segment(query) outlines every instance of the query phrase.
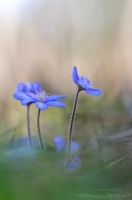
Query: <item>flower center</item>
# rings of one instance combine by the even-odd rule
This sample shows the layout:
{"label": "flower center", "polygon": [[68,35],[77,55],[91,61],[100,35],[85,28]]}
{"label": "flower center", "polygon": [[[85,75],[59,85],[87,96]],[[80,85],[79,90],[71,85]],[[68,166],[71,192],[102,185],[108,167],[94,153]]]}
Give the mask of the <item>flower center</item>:
{"label": "flower center", "polygon": [[39,92],[37,91],[35,91],[36,96],[38,101],[42,102],[46,100],[46,98],[48,95],[48,93],[47,93],[43,90]]}
{"label": "flower center", "polygon": [[86,77],[82,76],[78,78],[81,79],[84,81],[84,82],[87,88],[92,89],[96,88],[95,87],[92,82],[89,81]]}

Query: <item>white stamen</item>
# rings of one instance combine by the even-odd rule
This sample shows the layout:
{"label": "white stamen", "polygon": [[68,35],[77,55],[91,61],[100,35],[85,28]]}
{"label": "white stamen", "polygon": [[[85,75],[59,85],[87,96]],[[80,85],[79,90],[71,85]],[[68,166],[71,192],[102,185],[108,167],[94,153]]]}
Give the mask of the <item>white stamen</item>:
{"label": "white stamen", "polygon": [[35,91],[36,96],[38,100],[39,101],[41,102],[45,101],[45,100],[48,95],[43,89],[42,91],[38,92],[39,91]]}
{"label": "white stamen", "polygon": [[83,80],[87,88],[92,89],[96,88],[95,87],[92,82],[89,81],[89,84],[87,78],[85,77],[78,77],[78,78]]}

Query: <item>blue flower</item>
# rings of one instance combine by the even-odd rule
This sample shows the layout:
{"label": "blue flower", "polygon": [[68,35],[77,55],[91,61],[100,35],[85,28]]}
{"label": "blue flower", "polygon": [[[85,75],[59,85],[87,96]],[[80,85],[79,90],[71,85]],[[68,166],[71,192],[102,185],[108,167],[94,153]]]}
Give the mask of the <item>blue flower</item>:
{"label": "blue flower", "polygon": [[77,67],[76,69],[75,65],[72,71],[72,74],[71,74],[73,82],[78,85],[78,86],[81,92],[81,90],[83,90],[90,95],[95,96],[100,96],[98,95],[102,94],[102,90],[95,88],[93,84],[91,83],[89,79],[83,76],[78,76]]}
{"label": "blue flower", "polygon": [[34,152],[34,154],[37,154],[38,153],[40,148],[40,144],[38,138],[34,136],[32,136],[32,142],[34,147],[34,151],[33,153],[31,147],[30,146],[29,137],[27,136],[21,136],[23,137],[19,137],[15,138],[15,139],[12,144],[12,148],[8,149],[7,150],[7,156],[9,156],[11,158],[19,158],[32,157]]}
{"label": "blue flower", "polygon": [[[81,158],[75,155],[79,149],[80,147],[78,143],[76,142],[71,142],[70,160],[70,162],[68,168],[69,171],[72,171],[79,168],[81,166],[82,162]],[[67,151],[68,147],[68,146],[65,141],[63,137],[61,136],[55,136],[52,141],[53,141],[53,143],[57,152],[63,152]],[[63,159],[61,162],[61,163],[65,168],[66,166],[66,159]]]}
{"label": "blue flower", "polygon": [[48,108],[48,106],[53,106],[64,107],[66,106],[65,103],[64,103],[60,101],[55,101],[61,98],[66,98],[66,96],[62,95],[58,95],[56,94],[48,96],[44,90],[40,90],[42,91],[36,91],[35,93],[27,92],[17,92],[13,94],[13,95],[16,100],[20,100],[22,105],[26,105],[30,103],[35,103],[37,107],[41,110],[44,110]]}
{"label": "blue flower", "polygon": [[42,90],[42,86],[37,82],[33,82],[33,83],[28,82],[26,83],[21,82],[17,84],[16,88],[16,92],[24,92],[24,93],[28,92],[35,93],[35,91],[41,92],[40,91]]}

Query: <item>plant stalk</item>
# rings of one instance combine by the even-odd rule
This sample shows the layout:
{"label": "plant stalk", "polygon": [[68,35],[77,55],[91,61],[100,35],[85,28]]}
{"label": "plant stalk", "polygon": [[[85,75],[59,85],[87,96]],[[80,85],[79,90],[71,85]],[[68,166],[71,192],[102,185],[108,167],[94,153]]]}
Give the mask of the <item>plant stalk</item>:
{"label": "plant stalk", "polygon": [[72,113],[69,127],[68,136],[68,149],[67,154],[66,165],[66,169],[68,169],[68,167],[70,159],[71,144],[72,138],[72,132],[74,121],[76,110],[78,100],[79,92],[82,90],[79,86],[76,94],[74,103]]}
{"label": "plant stalk", "polygon": [[30,112],[30,107],[31,103],[30,103],[28,104],[27,105],[27,128],[29,140],[29,143],[32,150],[33,148],[31,136],[30,125],[30,116],[29,118]]}
{"label": "plant stalk", "polygon": [[44,150],[44,146],[41,133],[40,128],[40,109],[38,109],[37,122],[37,127],[38,133],[40,144],[42,150]]}

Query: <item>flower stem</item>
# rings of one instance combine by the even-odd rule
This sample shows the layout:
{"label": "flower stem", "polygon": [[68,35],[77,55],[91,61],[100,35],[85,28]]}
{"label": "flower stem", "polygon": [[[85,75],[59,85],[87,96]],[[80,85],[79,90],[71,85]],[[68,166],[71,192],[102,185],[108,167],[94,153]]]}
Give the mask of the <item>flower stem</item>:
{"label": "flower stem", "polygon": [[38,109],[37,122],[37,126],[39,139],[42,151],[44,148],[44,146],[41,133],[40,129],[40,125],[39,121],[40,117],[40,109]]}
{"label": "flower stem", "polygon": [[70,158],[71,145],[72,135],[72,130],[75,116],[77,104],[79,93],[81,90],[81,89],[79,86],[75,97],[75,101],[73,107],[71,118],[69,127],[68,136],[68,149],[66,163],[66,169],[67,169],[69,164]]}
{"label": "flower stem", "polygon": [[30,126],[30,121],[29,117],[30,113],[30,107],[31,103],[30,103],[28,104],[27,105],[27,128],[29,140],[29,142],[31,149],[33,148],[32,143],[31,135]]}

